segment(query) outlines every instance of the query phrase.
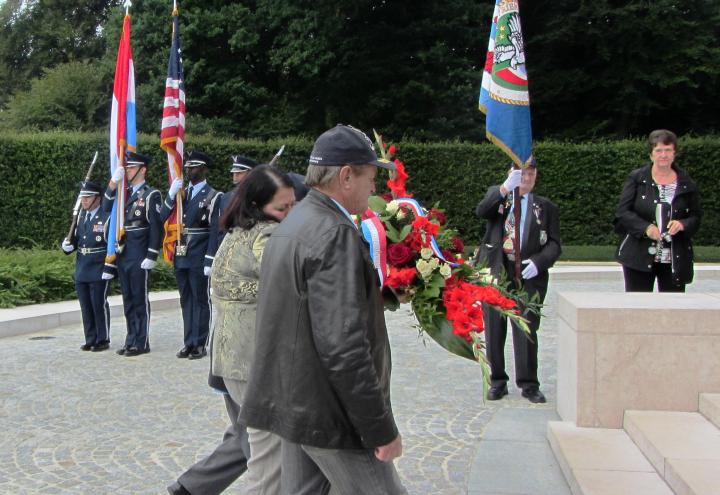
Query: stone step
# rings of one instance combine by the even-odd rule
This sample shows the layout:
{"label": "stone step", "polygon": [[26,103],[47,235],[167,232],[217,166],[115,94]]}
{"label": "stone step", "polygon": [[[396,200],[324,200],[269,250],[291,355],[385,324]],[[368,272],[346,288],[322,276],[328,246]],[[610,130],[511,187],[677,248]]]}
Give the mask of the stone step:
{"label": "stone step", "polygon": [[699,411],[710,421],[716,426],[720,428],[720,394],[712,393],[701,393],[699,401]]}
{"label": "stone step", "polygon": [[720,491],[720,430],[697,412],[655,411],[625,411],[624,428],[627,433],[671,488],[676,495],[717,495]]}
{"label": "stone step", "polygon": [[547,438],[574,495],[629,495],[633,494],[652,495],[672,495],[672,491],[625,432],[619,429],[583,428],[569,422],[552,421],[548,423]]}

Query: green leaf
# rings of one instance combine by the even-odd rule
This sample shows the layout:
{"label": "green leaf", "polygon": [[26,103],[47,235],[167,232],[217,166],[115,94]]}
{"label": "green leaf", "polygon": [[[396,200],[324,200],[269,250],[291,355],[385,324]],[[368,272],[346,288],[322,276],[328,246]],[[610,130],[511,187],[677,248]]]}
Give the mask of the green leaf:
{"label": "green leaf", "polygon": [[387,203],[384,199],[379,196],[370,196],[368,200],[368,204],[370,209],[377,213],[381,213],[385,211]]}

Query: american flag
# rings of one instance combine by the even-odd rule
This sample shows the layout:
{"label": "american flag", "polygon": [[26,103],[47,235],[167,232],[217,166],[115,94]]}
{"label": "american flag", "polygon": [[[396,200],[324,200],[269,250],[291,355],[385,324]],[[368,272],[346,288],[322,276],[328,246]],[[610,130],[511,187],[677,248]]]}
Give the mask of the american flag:
{"label": "american flag", "polygon": [[[131,47],[130,16],[126,13],[123,23],[123,29],[118,48],[111,110],[110,129],[110,170],[111,176],[117,167],[124,167],[126,151],[136,151],[136,124],[134,70]],[[124,221],[125,189],[124,184],[118,186],[117,193],[113,206],[108,233],[106,264],[106,270],[111,271],[122,241]]]}
{"label": "american flag", "polygon": [[[161,148],[166,151],[168,160],[168,181],[170,185],[176,178],[182,178],[184,138],[185,130],[185,91],[181,52],[181,47],[178,11],[176,7],[172,13],[172,41],[169,58],[163,109],[163,116],[161,128]],[[176,200],[174,210],[165,224],[165,238],[163,244],[163,253],[166,261],[172,261],[174,254],[174,247],[179,237],[179,233],[182,227],[180,224],[182,201]]]}

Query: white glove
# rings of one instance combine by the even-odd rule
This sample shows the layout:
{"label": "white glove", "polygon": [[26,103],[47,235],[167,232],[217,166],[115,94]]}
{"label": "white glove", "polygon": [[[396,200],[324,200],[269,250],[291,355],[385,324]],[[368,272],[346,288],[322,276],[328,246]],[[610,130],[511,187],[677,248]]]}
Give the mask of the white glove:
{"label": "white glove", "polygon": [[510,171],[510,172],[507,178],[502,185],[506,191],[510,192],[520,185],[522,178],[522,170],[518,169],[514,169]]}
{"label": "white glove", "polygon": [[205,266],[203,272],[204,270],[204,275],[208,277],[211,275],[212,271],[212,267],[210,266]]}
{"label": "white glove", "polygon": [[71,244],[67,238],[62,241],[61,248],[65,253],[70,253],[75,249],[73,245]]}
{"label": "white glove", "polygon": [[156,266],[157,262],[148,258],[145,258],[141,263],[140,268],[146,270],[151,270]]}
{"label": "white glove", "polygon": [[124,176],[125,171],[124,167],[120,167],[118,166],[113,173],[112,176],[111,180],[117,184],[121,182]]}
{"label": "white glove", "polygon": [[182,179],[178,178],[176,178],[172,183],[169,190],[169,197],[173,199],[174,199],[178,192],[182,187],[183,183]]}
{"label": "white glove", "polygon": [[538,275],[538,270],[536,266],[530,259],[522,261],[522,265],[527,265],[522,271],[521,275],[523,279],[529,279],[533,278]]}
{"label": "white glove", "polygon": [[104,272],[103,272],[101,276],[102,280],[110,280],[114,278],[114,275],[110,273]]}

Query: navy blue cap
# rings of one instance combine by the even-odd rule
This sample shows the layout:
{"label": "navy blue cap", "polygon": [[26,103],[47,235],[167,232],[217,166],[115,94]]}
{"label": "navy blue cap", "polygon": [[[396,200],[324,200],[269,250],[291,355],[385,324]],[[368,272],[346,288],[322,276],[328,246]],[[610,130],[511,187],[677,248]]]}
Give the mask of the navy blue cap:
{"label": "navy blue cap", "polygon": [[189,168],[204,166],[210,168],[213,162],[212,158],[208,155],[202,152],[193,150],[187,154],[185,158],[184,167]]}
{"label": "navy blue cap", "polygon": [[149,156],[134,152],[128,151],[126,154],[125,166],[128,167],[148,166],[151,160]]}
{"label": "navy blue cap", "polygon": [[100,196],[103,190],[102,186],[96,182],[92,181],[83,181],[80,185],[80,189],[79,196],[81,197]]}
{"label": "navy blue cap", "polygon": [[338,166],[371,164],[389,170],[395,170],[395,164],[385,159],[378,159],[373,143],[365,133],[351,126],[339,124],[337,126],[327,131],[316,139],[309,161],[310,165],[327,166]]}
{"label": "navy blue cap", "polygon": [[233,173],[246,172],[256,167],[258,163],[251,159],[244,156],[238,155],[234,155],[230,157],[231,163],[231,167],[230,172]]}

